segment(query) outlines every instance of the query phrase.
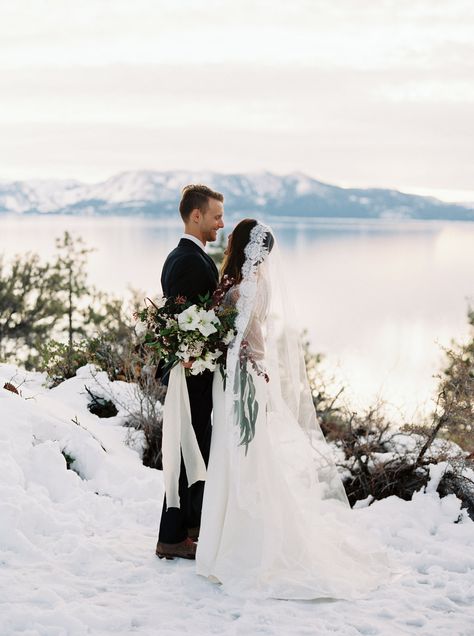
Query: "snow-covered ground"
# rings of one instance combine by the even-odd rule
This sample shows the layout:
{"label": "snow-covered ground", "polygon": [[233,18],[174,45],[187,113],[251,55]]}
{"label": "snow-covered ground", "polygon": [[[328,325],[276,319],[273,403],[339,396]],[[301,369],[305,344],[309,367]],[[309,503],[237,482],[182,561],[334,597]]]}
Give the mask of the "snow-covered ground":
{"label": "snow-covered ground", "polygon": [[[112,393],[122,405],[134,403],[133,387],[120,382],[110,383],[103,374],[94,379],[88,366],[78,372],[78,376],[50,390],[43,387],[41,374],[28,374],[9,365],[0,365],[0,636],[19,634],[30,636],[137,634],[145,636],[186,634],[239,634],[343,636],[373,635],[474,636],[474,524],[460,509],[460,502],[452,495],[441,500],[435,491],[438,470],[427,488],[407,503],[394,497],[353,510],[355,522],[365,524],[387,547],[391,556],[409,568],[408,574],[359,601],[320,600],[311,602],[279,601],[244,601],[227,596],[219,587],[195,575],[193,561],[159,561],[154,554],[163,490],[161,472],[144,467],[133,444],[127,444],[127,429],[123,427],[125,407],[114,418],[100,419],[88,412],[86,387]],[[21,397],[2,388],[6,381],[20,384]],[[71,471],[67,469],[65,455],[74,460]]]}

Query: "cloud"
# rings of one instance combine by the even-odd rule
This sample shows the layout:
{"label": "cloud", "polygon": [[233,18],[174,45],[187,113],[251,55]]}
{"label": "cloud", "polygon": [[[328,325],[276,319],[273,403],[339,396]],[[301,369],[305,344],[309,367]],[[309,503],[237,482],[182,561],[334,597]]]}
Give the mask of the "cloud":
{"label": "cloud", "polygon": [[0,154],[3,175],[77,176],[95,180],[122,169],[199,167],[217,170],[300,170],[336,183],[466,189],[471,187],[472,120],[474,45],[474,5],[460,0],[450,2],[342,0],[336,3],[320,0],[219,2],[182,0],[178,3],[146,0],[124,1],[85,0],[77,5],[57,0],[19,1],[7,5],[0,23]]}
{"label": "cloud", "polygon": [[340,0],[336,3],[320,0],[286,2],[282,0],[253,2],[249,0],[215,2],[182,0],[178,3],[146,0],[108,2],[95,0],[85,0],[76,4],[55,0],[33,1],[18,0],[3,11],[0,32],[1,49],[0,66],[16,68],[23,66],[90,66],[118,63],[188,64],[237,63],[277,65],[300,64],[319,67],[380,68],[436,67],[442,60],[437,53],[439,43],[473,45],[474,6],[462,0],[453,0],[449,3],[434,3],[430,0],[384,2]]}

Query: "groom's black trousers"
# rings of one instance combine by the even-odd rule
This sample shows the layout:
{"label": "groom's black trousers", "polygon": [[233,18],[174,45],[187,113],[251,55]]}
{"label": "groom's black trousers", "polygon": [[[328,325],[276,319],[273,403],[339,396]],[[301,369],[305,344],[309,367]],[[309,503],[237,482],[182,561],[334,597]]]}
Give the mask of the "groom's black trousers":
{"label": "groom's black trousers", "polygon": [[[164,543],[177,543],[185,540],[188,535],[188,528],[195,528],[200,526],[201,511],[204,488],[204,482],[200,481],[189,487],[183,462],[181,459],[181,466],[179,484],[180,508],[170,508],[166,511],[166,496],[163,504],[158,541]],[[212,429],[211,422],[213,372],[206,371],[200,375],[187,377],[186,380],[190,402],[192,425],[194,429],[199,447],[206,465],[208,464]]]}

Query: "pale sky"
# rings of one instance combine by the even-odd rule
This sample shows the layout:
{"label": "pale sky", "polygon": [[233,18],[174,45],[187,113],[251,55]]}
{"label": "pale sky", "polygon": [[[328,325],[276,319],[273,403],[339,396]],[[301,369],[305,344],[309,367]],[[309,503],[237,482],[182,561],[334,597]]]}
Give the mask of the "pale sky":
{"label": "pale sky", "polygon": [[470,0],[291,0],[254,1],[72,0],[0,0],[0,179],[63,178],[98,181],[124,170],[147,169],[167,170],[188,169],[239,172],[272,171],[280,174],[300,171],[332,184],[361,187],[392,187],[451,200],[474,200],[474,3]]}

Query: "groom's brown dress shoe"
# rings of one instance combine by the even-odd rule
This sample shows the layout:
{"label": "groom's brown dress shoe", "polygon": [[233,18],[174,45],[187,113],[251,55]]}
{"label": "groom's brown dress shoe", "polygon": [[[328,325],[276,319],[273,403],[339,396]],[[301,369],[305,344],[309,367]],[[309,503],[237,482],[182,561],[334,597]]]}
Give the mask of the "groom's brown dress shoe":
{"label": "groom's brown dress shoe", "polygon": [[181,542],[171,544],[158,542],[156,549],[156,554],[160,559],[165,558],[171,560],[176,557],[194,560],[196,552],[196,544],[190,539],[188,538]]}

